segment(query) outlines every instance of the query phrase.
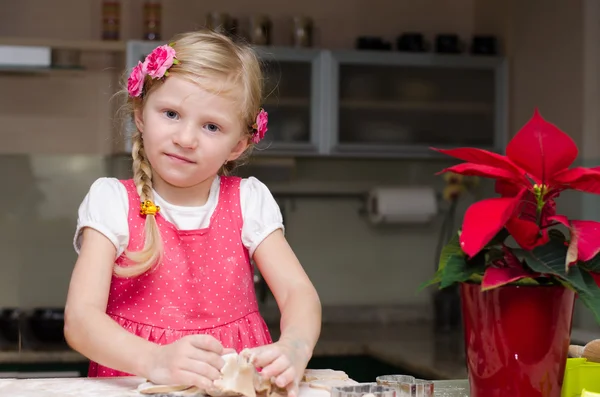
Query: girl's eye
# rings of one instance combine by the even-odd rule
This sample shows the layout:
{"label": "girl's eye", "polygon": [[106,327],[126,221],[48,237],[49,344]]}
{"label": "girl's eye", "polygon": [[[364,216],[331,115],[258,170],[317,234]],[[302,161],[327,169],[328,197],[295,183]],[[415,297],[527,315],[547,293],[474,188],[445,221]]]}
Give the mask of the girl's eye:
{"label": "girl's eye", "polygon": [[219,131],[219,127],[217,125],[210,123],[209,123],[205,125],[205,128],[211,132],[217,132]]}
{"label": "girl's eye", "polygon": [[178,116],[177,112],[171,110],[167,110],[165,111],[164,112],[165,116],[170,119],[174,119],[178,117]]}

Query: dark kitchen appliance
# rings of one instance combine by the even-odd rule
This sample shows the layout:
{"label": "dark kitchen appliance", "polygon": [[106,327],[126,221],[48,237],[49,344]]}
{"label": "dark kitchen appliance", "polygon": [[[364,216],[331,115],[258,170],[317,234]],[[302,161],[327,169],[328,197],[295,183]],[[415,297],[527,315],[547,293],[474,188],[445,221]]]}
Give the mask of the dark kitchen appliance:
{"label": "dark kitchen appliance", "polygon": [[482,35],[480,36],[474,36],[472,39],[471,49],[471,53],[475,55],[496,55],[498,52],[498,44],[496,36],[486,36]]}
{"label": "dark kitchen appliance", "polygon": [[435,39],[435,50],[437,53],[448,54],[460,54],[463,50],[463,45],[458,35],[456,34],[438,34]]}
{"label": "dark kitchen appliance", "polygon": [[396,46],[398,51],[409,52],[425,52],[428,50],[428,46],[422,33],[405,33],[397,37],[396,42]]}
{"label": "dark kitchen appliance", "polygon": [[61,344],[66,343],[64,336],[64,308],[35,308],[28,318],[28,327],[32,337],[36,339],[39,342],[46,344]]}
{"label": "dark kitchen appliance", "polygon": [[388,51],[392,49],[391,42],[385,41],[380,37],[365,36],[361,36],[356,39],[356,43],[355,45],[357,49],[362,50],[371,50]]}
{"label": "dark kitchen appliance", "polygon": [[5,308],[0,310],[0,338],[9,344],[17,344],[19,341],[20,322],[22,318],[22,312],[17,308]]}

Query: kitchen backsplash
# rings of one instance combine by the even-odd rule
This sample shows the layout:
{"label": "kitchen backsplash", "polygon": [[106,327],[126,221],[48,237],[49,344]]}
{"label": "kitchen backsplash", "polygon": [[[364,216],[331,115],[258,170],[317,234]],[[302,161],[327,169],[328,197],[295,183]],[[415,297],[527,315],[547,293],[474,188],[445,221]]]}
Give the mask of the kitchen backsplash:
{"label": "kitchen backsplash", "polygon": [[[360,200],[349,198],[297,198],[280,200],[284,214],[288,239],[319,292],[324,306],[381,305],[428,306],[430,293],[417,291],[418,284],[430,277],[435,269],[435,248],[439,231],[439,221],[423,226],[372,227],[360,212],[364,205]],[[0,172],[7,187],[0,196],[0,250],[3,262],[0,280],[0,307],[19,306],[23,308],[64,305],[70,276],[76,257],[72,244],[79,205],[94,179],[105,176],[130,177],[130,159],[95,156],[0,155]],[[276,192],[283,186],[288,190],[296,186],[349,186],[369,188],[375,185],[433,185],[442,190],[442,178],[433,174],[451,163],[446,161],[368,160],[335,160],[297,159],[288,183],[270,181],[268,172],[263,171],[259,177]],[[576,217],[579,206],[576,201],[565,207]],[[458,215],[459,219],[470,200],[466,197]],[[492,192],[491,186],[483,185],[483,194]]]}

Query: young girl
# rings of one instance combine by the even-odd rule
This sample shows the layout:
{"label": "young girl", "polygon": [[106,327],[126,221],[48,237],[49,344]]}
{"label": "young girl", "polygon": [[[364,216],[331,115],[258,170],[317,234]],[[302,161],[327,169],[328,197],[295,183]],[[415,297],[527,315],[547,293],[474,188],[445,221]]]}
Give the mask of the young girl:
{"label": "young girl", "polygon": [[[158,47],[132,70],[127,83],[128,103],[137,132],[133,135],[133,180],[101,178],[94,182],[80,207],[74,244],[79,256],[73,272],[65,309],[65,335],[70,346],[91,360],[89,377],[138,375],[160,384],[184,384],[206,388],[218,377],[224,362],[221,356],[229,351],[250,348],[256,367],[294,396],[320,333],[321,307],[315,290],[283,235],[282,216],[276,203],[266,186],[254,178],[243,179],[227,176],[236,164],[267,131],[267,114],[260,108],[262,75],[259,61],[251,49],[214,32],[197,32],[179,35],[168,45]],[[273,344],[267,327],[258,310],[250,258],[254,260],[273,293],[281,312],[281,337]]]}

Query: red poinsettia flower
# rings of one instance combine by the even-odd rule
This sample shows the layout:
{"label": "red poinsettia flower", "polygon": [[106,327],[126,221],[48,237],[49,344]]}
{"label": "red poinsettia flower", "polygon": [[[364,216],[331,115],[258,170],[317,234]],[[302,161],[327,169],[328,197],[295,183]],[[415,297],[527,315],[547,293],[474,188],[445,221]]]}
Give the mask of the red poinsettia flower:
{"label": "red poinsettia flower", "polygon": [[547,226],[552,224],[550,217],[556,214],[556,204],[554,200],[560,193],[559,188],[544,194],[536,186],[523,192],[519,190],[515,193],[515,189],[522,189],[520,186],[512,185],[501,180],[497,180],[496,185],[496,192],[503,197],[514,197],[521,193],[520,198],[512,215],[504,226],[520,246],[526,249],[532,249],[537,246],[542,245],[549,241],[548,231]]}
{"label": "red poinsettia flower", "polygon": [[566,270],[578,261],[587,262],[596,256],[600,251],[600,222],[584,220],[568,220],[566,216],[557,215],[550,218],[568,227],[570,231],[570,238],[569,247],[567,253],[565,266]]}
{"label": "red poinsettia flower", "polygon": [[513,138],[509,143],[506,150],[506,156],[476,148],[433,149],[467,162],[446,169],[442,171],[460,174],[493,178],[497,180],[496,190],[502,197],[483,200],[471,205],[465,214],[460,241],[461,247],[468,256],[475,256],[504,226],[523,248],[529,249],[547,242],[548,238],[545,227],[551,223],[550,218],[555,215],[555,205],[554,200],[563,190],[570,189],[600,194],[600,168],[570,167],[578,155],[577,147],[571,138],[554,125],[544,120],[536,108],[533,116]]}

